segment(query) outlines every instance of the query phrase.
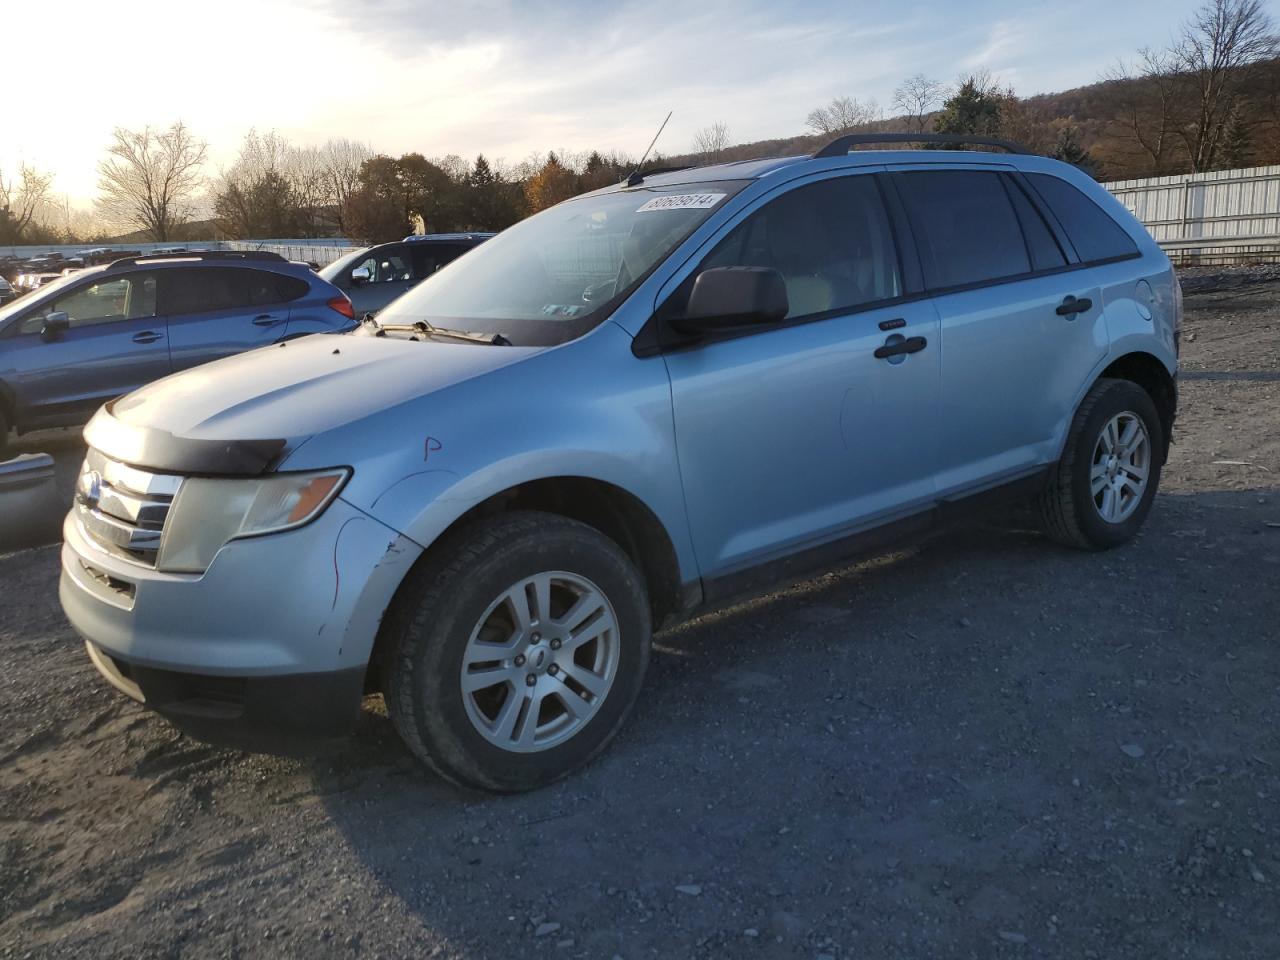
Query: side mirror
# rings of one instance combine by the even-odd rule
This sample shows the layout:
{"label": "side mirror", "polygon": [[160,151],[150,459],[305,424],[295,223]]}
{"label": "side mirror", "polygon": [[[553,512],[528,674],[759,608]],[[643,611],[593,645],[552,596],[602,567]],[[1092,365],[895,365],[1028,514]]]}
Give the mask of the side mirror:
{"label": "side mirror", "polygon": [[350,277],[353,284],[357,287],[369,282],[371,279],[371,271],[366,267],[357,267],[351,271]]}
{"label": "side mirror", "polygon": [[786,317],[789,307],[785,280],[776,269],[759,267],[716,267],[703,272],[696,278],[684,316],[671,319],[671,324],[679,333],[700,334],[731,331],[780,321]]}
{"label": "side mirror", "polygon": [[41,330],[41,337],[47,342],[57,340],[70,328],[69,315],[63,311],[54,311],[45,316]]}

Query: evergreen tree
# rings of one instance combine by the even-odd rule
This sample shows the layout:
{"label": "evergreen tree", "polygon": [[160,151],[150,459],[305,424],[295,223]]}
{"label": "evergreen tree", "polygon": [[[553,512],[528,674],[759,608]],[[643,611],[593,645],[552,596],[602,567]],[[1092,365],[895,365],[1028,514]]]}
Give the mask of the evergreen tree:
{"label": "evergreen tree", "polygon": [[1078,129],[1070,124],[1061,128],[1056,144],[1051,156],[1055,159],[1074,165],[1090,175],[1094,174],[1096,163],[1094,159],[1078,140]]}
{"label": "evergreen tree", "polygon": [[1002,108],[1006,97],[992,86],[981,82],[979,78],[971,77],[963,81],[958,89],[944,104],[935,121],[934,127],[936,132],[991,137],[1000,135]]}

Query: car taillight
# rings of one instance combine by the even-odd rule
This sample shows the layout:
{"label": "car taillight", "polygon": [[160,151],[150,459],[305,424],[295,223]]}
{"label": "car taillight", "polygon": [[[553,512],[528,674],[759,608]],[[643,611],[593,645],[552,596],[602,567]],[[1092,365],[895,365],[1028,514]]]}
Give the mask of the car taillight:
{"label": "car taillight", "polygon": [[355,321],[355,314],[353,304],[347,296],[343,295],[339,295],[327,301],[327,306],[338,312],[351,320]]}

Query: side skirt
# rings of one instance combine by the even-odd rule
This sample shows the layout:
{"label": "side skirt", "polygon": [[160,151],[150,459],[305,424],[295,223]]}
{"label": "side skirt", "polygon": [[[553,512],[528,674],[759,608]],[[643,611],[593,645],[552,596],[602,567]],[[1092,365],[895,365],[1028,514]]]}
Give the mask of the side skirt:
{"label": "side skirt", "polygon": [[681,592],[688,605],[667,626],[729,606],[746,599],[791,585],[817,573],[837,568],[855,559],[878,554],[891,547],[925,540],[956,523],[1033,497],[1043,490],[1056,464],[1038,468],[986,488],[951,496],[926,510],[745,568],[702,580],[700,591],[696,582],[685,585]]}

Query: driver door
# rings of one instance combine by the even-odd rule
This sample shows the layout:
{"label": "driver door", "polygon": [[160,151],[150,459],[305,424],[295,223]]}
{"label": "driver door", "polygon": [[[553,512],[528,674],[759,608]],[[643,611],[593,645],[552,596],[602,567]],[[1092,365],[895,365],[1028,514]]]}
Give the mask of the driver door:
{"label": "driver door", "polygon": [[[818,547],[836,552],[849,537],[892,520],[922,516],[934,503],[938,440],[939,361],[937,312],[929,301],[907,297],[890,221],[874,174],[822,178],[774,196],[732,227],[659,312],[682,309],[678,301],[702,268],[750,265],[778,270],[786,284],[790,309],[786,319],[745,335],[711,338],[666,350],[680,467],[694,546],[708,592],[726,593],[784,560]],[[888,356],[880,348],[909,340],[926,346]]]}
{"label": "driver door", "polygon": [[[76,286],[40,306],[22,320],[6,351],[21,422],[31,426],[55,426],[82,422],[105,402],[170,373],[169,349],[165,325],[156,319],[156,277],[150,272],[99,275],[94,281]],[[47,339],[42,332],[46,315],[56,312],[67,313],[69,328]]]}

